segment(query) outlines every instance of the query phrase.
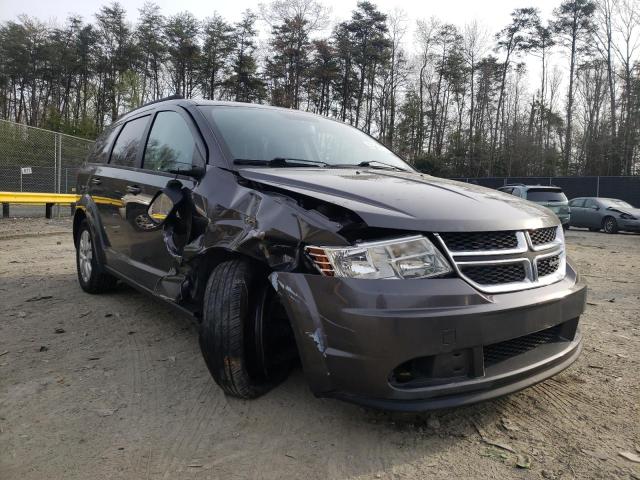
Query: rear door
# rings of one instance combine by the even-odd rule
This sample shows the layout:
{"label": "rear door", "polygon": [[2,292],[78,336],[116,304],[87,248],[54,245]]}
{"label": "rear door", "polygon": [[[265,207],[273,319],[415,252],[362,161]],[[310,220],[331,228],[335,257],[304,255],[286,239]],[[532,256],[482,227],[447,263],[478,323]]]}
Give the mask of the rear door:
{"label": "rear door", "polygon": [[[180,107],[162,109],[155,114],[147,137],[142,157],[142,167],[137,178],[136,185],[138,192],[135,196],[136,203],[130,202],[126,220],[131,224],[130,249],[131,264],[137,269],[136,278],[143,286],[156,291],[164,288],[159,279],[168,276],[174,261],[165,243],[162,229],[148,222],[147,211],[148,205],[158,191],[165,187],[168,181],[178,178],[186,188],[193,189],[195,183],[191,178],[170,172],[170,170],[187,170],[194,166],[204,166],[206,162],[206,148],[198,130],[189,114]],[[172,297],[173,293],[166,291],[157,292]],[[176,278],[174,284],[180,281]]]}
{"label": "rear door", "polygon": [[139,168],[141,159],[143,139],[147,130],[151,116],[147,112],[127,121],[117,130],[117,137],[111,149],[108,163],[98,165],[93,172],[88,184],[89,192],[97,206],[105,238],[105,252],[108,264],[125,275],[130,275],[131,271],[128,267],[128,259],[130,255],[131,230],[126,221],[126,206],[131,196],[132,187],[136,182],[136,172]]}
{"label": "rear door", "polygon": [[581,198],[577,198],[579,199],[574,199],[569,202],[569,205],[571,209],[571,213],[570,222],[571,226],[581,227],[585,226],[584,223],[584,205],[585,199]]}

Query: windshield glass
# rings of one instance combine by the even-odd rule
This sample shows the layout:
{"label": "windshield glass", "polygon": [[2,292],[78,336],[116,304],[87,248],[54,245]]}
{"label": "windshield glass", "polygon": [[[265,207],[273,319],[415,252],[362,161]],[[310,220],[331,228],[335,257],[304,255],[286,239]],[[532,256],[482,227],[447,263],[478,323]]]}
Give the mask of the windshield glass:
{"label": "windshield glass", "polygon": [[355,128],[332,120],[298,111],[276,110],[246,107],[220,106],[202,106],[201,108],[218,129],[233,159],[264,161],[270,161],[274,159],[290,159],[330,165],[357,165],[364,162],[371,162],[373,167],[383,164],[405,170],[412,170],[410,166],[377,141]]}
{"label": "windshield glass", "polygon": [[600,198],[600,202],[606,207],[623,208],[633,208],[633,206],[626,202],[621,200],[615,199]]}
{"label": "windshield glass", "polygon": [[558,190],[540,189],[529,189],[527,192],[527,199],[534,202],[567,202],[568,200],[564,193]]}

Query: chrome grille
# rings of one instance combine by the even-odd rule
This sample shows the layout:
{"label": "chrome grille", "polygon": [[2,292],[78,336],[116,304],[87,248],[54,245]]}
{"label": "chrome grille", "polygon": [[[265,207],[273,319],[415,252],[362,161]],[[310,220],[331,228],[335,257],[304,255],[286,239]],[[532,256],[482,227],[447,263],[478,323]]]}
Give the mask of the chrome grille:
{"label": "chrome grille", "polygon": [[560,264],[560,255],[553,255],[548,257],[542,258],[537,260],[537,266],[538,276],[540,277],[549,275],[555,272],[559,268]]}
{"label": "chrome grille", "polygon": [[492,250],[502,250],[516,248],[518,243],[515,231],[498,231],[494,232],[448,232],[440,234],[450,251],[469,251]]}
{"label": "chrome grille", "polygon": [[531,239],[532,244],[537,246],[553,242],[556,238],[557,227],[548,227],[529,231],[529,235]]}
{"label": "chrome grille", "polygon": [[462,272],[469,278],[478,284],[487,285],[496,285],[508,283],[521,282],[525,280],[526,276],[525,265],[521,262],[517,263],[490,265],[467,265],[461,267]]}
{"label": "chrome grille", "polygon": [[540,229],[519,231],[487,232],[446,232],[435,234],[443,249],[448,255],[457,273],[465,280],[477,289],[489,293],[498,293],[521,290],[550,284],[562,280],[566,273],[566,263],[563,230],[558,227],[545,227]]}

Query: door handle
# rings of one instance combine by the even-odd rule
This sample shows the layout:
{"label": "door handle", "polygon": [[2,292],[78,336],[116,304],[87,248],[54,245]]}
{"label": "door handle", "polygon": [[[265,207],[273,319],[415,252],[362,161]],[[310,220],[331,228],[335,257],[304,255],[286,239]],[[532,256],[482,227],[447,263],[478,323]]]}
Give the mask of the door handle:
{"label": "door handle", "polygon": [[131,194],[135,195],[139,194],[141,192],[141,188],[137,185],[129,185],[126,187],[126,191]]}
{"label": "door handle", "polygon": [[102,182],[100,178],[97,178],[95,177],[91,179],[91,183],[95,185],[100,185]]}

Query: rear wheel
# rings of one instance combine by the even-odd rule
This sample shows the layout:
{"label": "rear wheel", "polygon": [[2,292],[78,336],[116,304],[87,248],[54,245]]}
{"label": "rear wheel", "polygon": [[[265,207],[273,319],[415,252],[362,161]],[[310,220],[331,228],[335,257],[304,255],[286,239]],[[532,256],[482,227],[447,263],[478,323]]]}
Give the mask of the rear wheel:
{"label": "rear wheel", "polygon": [[76,261],[78,278],[81,288],[85,291],[93,294],[102,293],[113,289],[117,283],[117,279],[105,271],[98,257],[89,225],[87,220],[83,220],[78,230],[78,237],[76,243]]}
{"label": "rear wheel", "polygon": [[609,234],[613,234],[617,233],[618,229],[617,222],[615,218],[610,216],[608,216],[604,218],[603,223],[603,228],[605,232]]}
{"label": "rear wheel", "polygon": [[216,382],[226,394],[245,399],[258,397],[268,391],[286,378],[297,356],[293,334],[288,319],[276,293],[267,281],[266,275],[243,260],[230,260],[220,264],[211,273],[204,296],[203,319],[200,334],[200,347],[208,369]]}

